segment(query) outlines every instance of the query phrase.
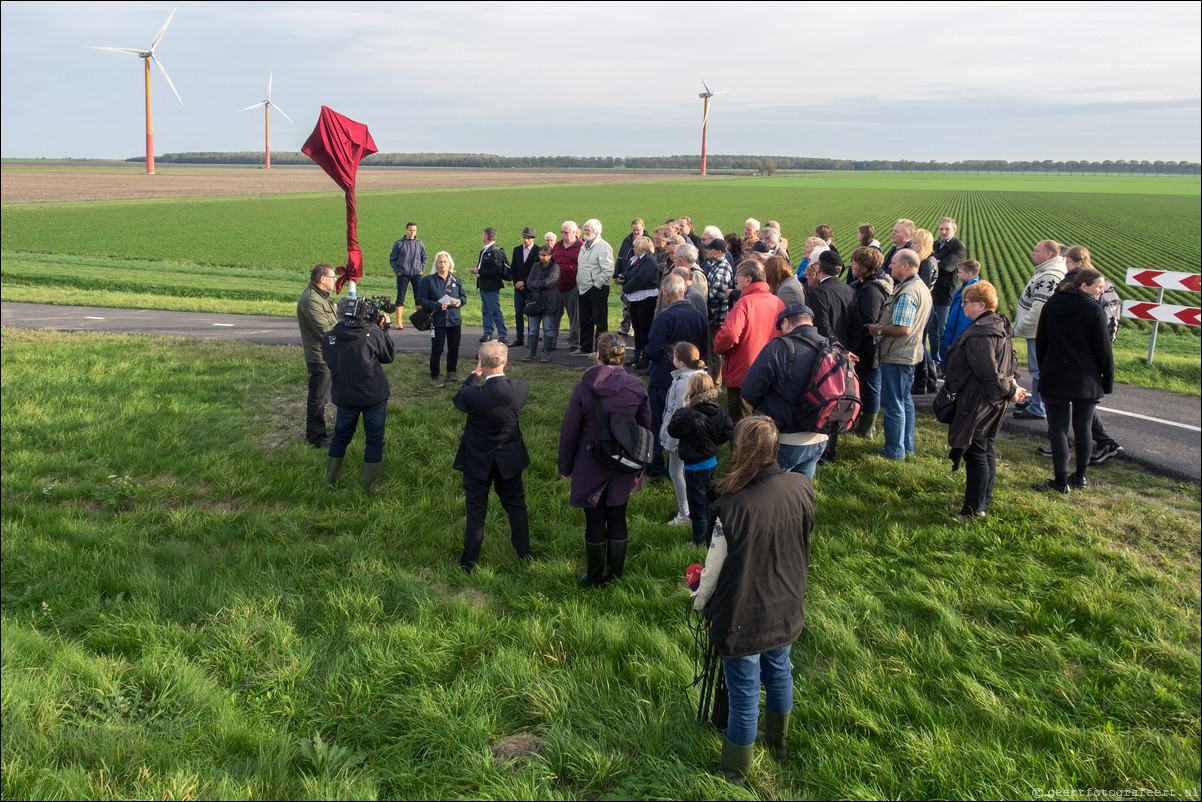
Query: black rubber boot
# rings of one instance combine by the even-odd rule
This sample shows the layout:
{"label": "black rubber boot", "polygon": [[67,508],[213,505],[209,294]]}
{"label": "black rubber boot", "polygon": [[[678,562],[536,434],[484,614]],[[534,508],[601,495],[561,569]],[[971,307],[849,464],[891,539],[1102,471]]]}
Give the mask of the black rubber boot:
{"label": "black rubber boot", "polygon": [[376,485],[382,474],[383,462],[375,463],[368,463],[364,462],[362,476],[362,487],[364,491],[370,493],[374,491]]}
{"label": "black rubber boot", "polygon": [[587,570],[580,575],[580,586],[585,587],[599,587],[604,584],[605,580],[604,572],[606,556],[606,543],[592,544],[586,542],[585,547],[586,552]]}
{"label": "black rubber boot", "polygon": [[327,491],[332,491],[337,480],[343,462],[343,458],[338,458],[328,457],[327,464],[326,482],[325,485]]}
{"label": "black rubber boot", "polygon": [[788,757],[786,742],[791,712],[775,713],[767,711],[764,718],[764,742],[772,750],[774,759],[779,763],[785,763]]}
{"label": "black rubber boot", "polygon": [[635,368],[642,360],[642,351],[635,350],[631,358],[624,363],[627,367]]}
{"label": "black rubber boot", "polygon": [[927,379],[928,375],[927,366],[925,362],[915,365],[915,371],[912,386],[912,395],[925,395],[927,392]]}
{"label": "black rubber boot", "polygon": [[627,546],[628,541],[626,539],[618,540],[610,539],[608,542],[608,571],[609,579],[620,579],[623,573]]}
{"label": "black rubber boot", "polygon": [[723,734],[721,758],[719,770],[723,777],[729,782],[735,785],[743,785],[751,769],[753,758],[753,745],[743,746],[738,746],[730,742]]}

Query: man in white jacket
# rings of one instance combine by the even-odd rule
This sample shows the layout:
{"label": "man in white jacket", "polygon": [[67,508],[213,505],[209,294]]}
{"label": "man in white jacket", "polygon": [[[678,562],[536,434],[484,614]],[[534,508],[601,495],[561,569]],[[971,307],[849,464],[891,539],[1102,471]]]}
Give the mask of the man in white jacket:
{"label": "man in white jacket", "polygon": [[1065,260],[1060,256],[1060,244],[1053,240],[1041,240],[1033,249],[1031,259],[1035,266],[1033,274],[1019,300],[1014,326],[1014,337],[1026,339],[1027,345],[1027,363],[1032,383],[1031,393],[1027,405],[1014,413],[1014,418],[1032,420],[1044,420],[1046,416],[1042,398],[1038,390],[1039,378],[1039,367],[1036,357],[1036,332],[1042,308],[1066,274]]}
{"label": "man in white jacket", "polygon": [[595,358],[596,340],[597,333],[609,331],[607,316],[610,285],[614,275],[615,262],[612,247],[601,238],[602,225],[597,219],[589,219],[581,229],[582,246],[579,252],[576,281],[579,297],[581,348],[578,357]]}

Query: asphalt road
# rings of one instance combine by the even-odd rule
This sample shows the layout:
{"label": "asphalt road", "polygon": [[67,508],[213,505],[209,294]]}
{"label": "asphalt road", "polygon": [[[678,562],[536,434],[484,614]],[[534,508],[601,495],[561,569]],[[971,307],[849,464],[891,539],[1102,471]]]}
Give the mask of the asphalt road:
{"label": "asphalt road", "polygon": [[[300,346],[299,330],[295,318],[86,307],[0,302],[0,324],[7,327],[171,336],[252,342],[271,345]],[[1107,431],[1125,448],[1118,458],[1155,473],[1202,485],[1202,406],[1198,398],[1121,384],[1098,407]],[[396,350],[406,353],[429,353],[429,335],[409,327],[392,333]],[[1046,424],[1041,421],[1021,421],[1009,417],[1003,431],[1029,437],[1033,449],[1046,442]],[[553,354],[553,362],[563,366],[584,367],[587,360],[570,356],[563,346]],[[461,353],[470,354],[482,331],[479,327],[464,327]],[[915,398],[920,408],[929,408],[930,395]]]}

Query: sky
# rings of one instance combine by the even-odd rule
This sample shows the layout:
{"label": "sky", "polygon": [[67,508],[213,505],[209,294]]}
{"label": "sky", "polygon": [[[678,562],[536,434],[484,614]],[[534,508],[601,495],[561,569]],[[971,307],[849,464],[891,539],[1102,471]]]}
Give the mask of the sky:
{"label": "sky", "polygon": [[1202,3],[843,2],[811,3],[594,3],[2,2],[0,14],[0,157],[127,158],[145,153],[143,62],[134,55],[86,49],[92,45],[146,49],[171,12],[178,9],[155,52],[184,101],[182,107],[156,69],[152,76],[155,153],[263,150],[263,114],[237,111],[266,98],[269,71],[273,76],[272,99],[294,122],[272,113],[272,151],[299,151],[325,105],[368,126],[381,152],[467,152],[505,155],[646,156],[700,153],[703,79],[714,92],[709,121],[708,153],[916,160],[1006,159],[1202,161]]}

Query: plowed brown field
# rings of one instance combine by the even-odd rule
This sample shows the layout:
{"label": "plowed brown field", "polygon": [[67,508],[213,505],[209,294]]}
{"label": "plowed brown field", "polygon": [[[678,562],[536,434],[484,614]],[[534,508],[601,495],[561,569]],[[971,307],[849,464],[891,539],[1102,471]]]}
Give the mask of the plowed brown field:
{"label": "plowed brown field", "polygon": [[[72,166],[65,163],[48,165],[5,164],[0,177],[0,203],[7,204],[72,202],[98,200],[305,193],[339,191],[331,179],[315,166],[280,166],[267,170],[246,166],[159,165],[154,175],[145,174],[143,165],[115,166]],[[668,171],[457,169],[362,167],[357,175],[359,191],[482,187],[557,184],[616,183],[620,182],[691,178],[689,174]]]}

